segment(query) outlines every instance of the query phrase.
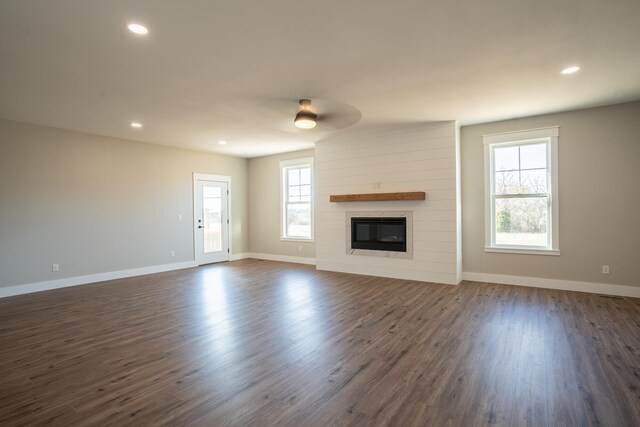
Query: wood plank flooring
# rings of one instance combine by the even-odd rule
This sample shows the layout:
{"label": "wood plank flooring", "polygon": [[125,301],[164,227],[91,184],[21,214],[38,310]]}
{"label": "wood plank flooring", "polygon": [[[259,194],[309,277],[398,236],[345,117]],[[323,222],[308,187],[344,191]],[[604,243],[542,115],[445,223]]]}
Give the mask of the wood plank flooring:
{"label": "wood plank flooring", "polygon": [[0,426],[75,425],[123,426],[134,425],[210,426],[283,425],[308,426],[350,425],[431,426],[640,426],[640,300],[580,293],[467,282],[459,287],[317,271],[313,267],[257,260],[244,260],[197,268],[0,299]]}

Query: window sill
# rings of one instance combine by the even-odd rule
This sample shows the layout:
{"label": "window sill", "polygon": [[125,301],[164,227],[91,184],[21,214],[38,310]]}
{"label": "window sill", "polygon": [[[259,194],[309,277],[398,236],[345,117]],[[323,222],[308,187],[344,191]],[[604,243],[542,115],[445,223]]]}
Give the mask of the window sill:
{"label": "window sill", "polygon": [[281,241],[300,242],[309,243],[313,243],[316,241],[312,238],[308,239],[309,238],[299,238],[285,237],[281,237],[280,239]]}
{"label": "window sill", "polygon": [[560,256],[560,251],[556,249],[527,249],[512,247],[485,247],[485,252],[496,253],[524,254],[533,255]]}

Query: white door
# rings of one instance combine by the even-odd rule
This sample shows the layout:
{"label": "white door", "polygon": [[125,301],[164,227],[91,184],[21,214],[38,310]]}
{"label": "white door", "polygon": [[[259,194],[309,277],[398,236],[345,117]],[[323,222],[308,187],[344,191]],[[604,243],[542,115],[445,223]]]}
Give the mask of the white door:
{"label": "white door", "polygon": [[198,265],[220,262],[229,260],[229,228],[228,205],[228,183],[203,179],[195,179],[194,225],[195,229],[195,260]]}

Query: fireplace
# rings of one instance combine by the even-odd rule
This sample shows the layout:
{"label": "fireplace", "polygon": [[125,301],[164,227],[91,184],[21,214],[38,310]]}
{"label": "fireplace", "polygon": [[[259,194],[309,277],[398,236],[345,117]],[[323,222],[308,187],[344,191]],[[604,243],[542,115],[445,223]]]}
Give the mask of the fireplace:
{"label": "fireplace", "polygon": [[346,253],[352,255],[412,259],[413,255],[413,213],[409,211],[378,211],[366,212],[346,212]]}
{"label": "fireplace", "polygon": [[402,217],[351,217],[351,249],[362,249],[380,251],[406,252],[407,248],[406,241],[406,218]]}

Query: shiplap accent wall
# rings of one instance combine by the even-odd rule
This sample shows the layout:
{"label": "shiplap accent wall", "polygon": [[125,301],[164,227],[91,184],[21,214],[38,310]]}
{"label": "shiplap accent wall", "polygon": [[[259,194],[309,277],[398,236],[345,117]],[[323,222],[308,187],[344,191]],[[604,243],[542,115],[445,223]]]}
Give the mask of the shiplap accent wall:
{"label": "shiplap accent wall", "polygon": [[[316,142],[315,157],[315,185],[316,261],[317,269],[450,284],[460,283],[460,253],[458,220],[459,204],[457,185],[457,130],[455,122],[439,122],[434,124],[397,126],[357,131]],[[398,259],[350,255],[346,253],[346,211],[402,211],[413,210],[414,259]],[[329,196],[333,194],[396,192],[401,191],[427,191],[427,201],[363,202],[329,203]]]}

